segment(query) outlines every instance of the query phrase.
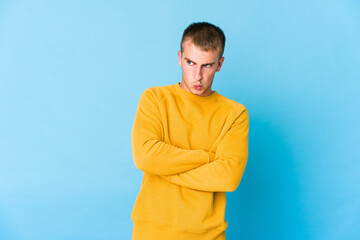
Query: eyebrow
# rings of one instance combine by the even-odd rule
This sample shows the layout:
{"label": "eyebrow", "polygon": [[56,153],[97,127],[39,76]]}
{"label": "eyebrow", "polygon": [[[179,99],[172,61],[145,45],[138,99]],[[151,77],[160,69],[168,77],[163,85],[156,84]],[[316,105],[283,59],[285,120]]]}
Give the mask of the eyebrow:
{"label": "eyebrow", "polygon": [[[202,66],[207,65],[211,65],[216,64],[214,62],[212,63],[206,63],[202,64]],[[194,62],[196,65],[197,63],[192,60],[185,57],[184,59],[188,60],[189,61]]]}

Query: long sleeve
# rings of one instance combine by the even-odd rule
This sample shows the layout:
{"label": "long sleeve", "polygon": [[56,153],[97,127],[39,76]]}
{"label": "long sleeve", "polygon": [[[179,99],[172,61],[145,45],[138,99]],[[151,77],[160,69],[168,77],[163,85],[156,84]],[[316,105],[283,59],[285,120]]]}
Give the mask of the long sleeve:
{"label": "long sleeve", "polygon": [[167,175],[174,174],[186,171],[200,166],[214,160],[215,154],[201,149],[185,149],[174,146],[163,141],[163,127],[161,115],[157,104],[157,100],[151,90],[146,89],[140,97],[131,134],[131,139],[133,159],[136,167],[141,170],[156,175]]}
{"label": "long sleeve", "polygon": [[245,108],[233,123],[228,131],[220,142],[216,150],[216,155],[214,161],[208,163],[194,169],[177,174],[160,176],[174,184],[193,189],[202,191],[223,192],[231,192],[236,190],[240,182],[246,166],[248,155],[248,142],[249,120],[247,108]]}

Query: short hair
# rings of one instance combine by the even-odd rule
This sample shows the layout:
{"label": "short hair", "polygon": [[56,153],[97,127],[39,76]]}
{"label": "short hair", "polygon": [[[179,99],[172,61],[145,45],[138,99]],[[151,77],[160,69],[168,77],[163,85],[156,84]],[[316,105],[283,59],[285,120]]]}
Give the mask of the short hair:
{"label": "short hair", "polygon": [[219,59],[223,56],[225,45],[225,35],[223,31],[218,27],[214,25],[207,22],[196,22],[191,24],[184,30],[180,46],[182,53],[183,51],[183,43],[187,40],[191,40],[194,45],[200,48],[205,51],[209,51],[214,50],[212,51],[220,50],[220,54]]}

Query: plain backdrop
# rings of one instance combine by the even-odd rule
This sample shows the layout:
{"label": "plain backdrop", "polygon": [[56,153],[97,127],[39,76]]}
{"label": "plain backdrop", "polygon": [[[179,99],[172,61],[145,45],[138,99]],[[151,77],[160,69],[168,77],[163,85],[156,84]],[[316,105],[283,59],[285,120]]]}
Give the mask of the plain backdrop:
{"label": "plain backdrop", "polygon": [[238,190],[227,194],[226,220],[230,223],[226,233],[228,240],[246,239],[281,239],[304,240],[360,239],[360,110],[360,3],[355,0],[309,0],[287,1],[283,0],[195,1],[78,1],[15,1],[0,1],[0,240],[103,240],[130,239],[133,225],[130,216],[142,179],[142,172],[135,167],[132,158],[130,134],[140,94],[148,87],[167,85],[181,81],[181,70],[177,62],[177,54],[183,30],[192,22],[207,21],[220,26],[226,34],[225,60],[222,70],[215,76],[213,90],[245,105],[249,112],[250,120],[248,164]]}

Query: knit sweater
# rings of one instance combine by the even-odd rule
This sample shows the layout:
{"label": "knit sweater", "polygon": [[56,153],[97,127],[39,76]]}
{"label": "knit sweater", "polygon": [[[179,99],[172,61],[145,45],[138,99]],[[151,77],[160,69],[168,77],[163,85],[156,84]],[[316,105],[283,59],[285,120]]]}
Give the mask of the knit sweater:
{"label": "knit sweater", "polygon": [[131,134],[133,160],[137,168],[143,171],[143,180],[131,214],[132,220],[134,224],[132,236],[133,240],[186,240],[193,239],[210,240],[224,240],[228,223],[225,219],[226,197],[226,192],[231,192],[236,190],[240,182],[246,166],[248,154],[248,142],[249,120],[248,112],[245,106],[214,91],[210,96],[199,96],[181,88],[179,82],[171,85],[151,87],[146,89],[140,97]]}

